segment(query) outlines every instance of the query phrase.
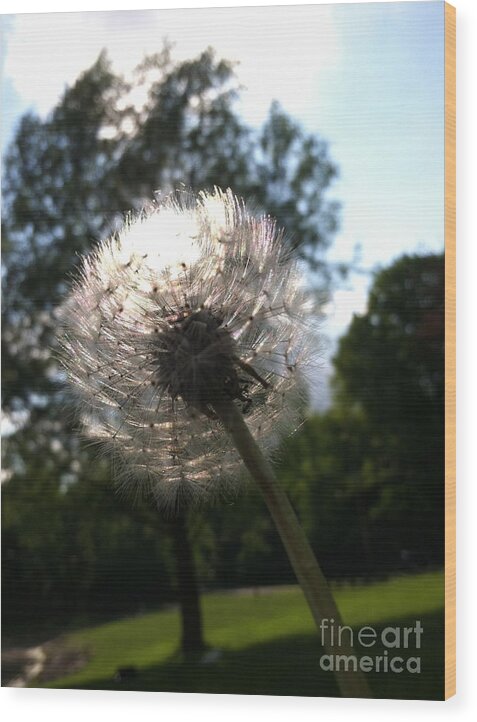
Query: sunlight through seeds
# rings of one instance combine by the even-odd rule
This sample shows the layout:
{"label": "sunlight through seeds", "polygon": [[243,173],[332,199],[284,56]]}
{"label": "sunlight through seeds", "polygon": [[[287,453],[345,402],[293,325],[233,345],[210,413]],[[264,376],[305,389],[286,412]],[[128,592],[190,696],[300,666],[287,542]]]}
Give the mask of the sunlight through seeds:
{"label": "sunlight through seeds", "polygon": [[302,287],[303,274],[297,260],[290,253],[272,218],[255,218],[232,192],[216,189],[211,193],[175,193],[128,218],[118,233],[103,242],[83,260],[78,279],[64,307],[61,340],[64,362],[81,408],[86,432],[114,452],[119,464],[121,489],[135,493],[152,493],[162,509],[173,512],[182,506],[236,493],[242,463],[214,411],[214,402],[224,396],[232,400],[246,417],[248,427],[268,453],[274,449],[283,433],[295,429],[317,343],[311,319],[312,306]]}

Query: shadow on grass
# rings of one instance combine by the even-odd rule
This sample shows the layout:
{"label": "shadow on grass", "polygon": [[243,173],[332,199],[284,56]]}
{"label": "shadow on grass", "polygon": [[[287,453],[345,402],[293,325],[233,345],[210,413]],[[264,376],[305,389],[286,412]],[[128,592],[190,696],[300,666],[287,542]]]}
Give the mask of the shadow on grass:
{"label": "shadow on grass", "polygon": [[[216,662],[209,664],[180,661],[173,657],[162,663],[137,670],[137,677],[120,681],[109,678],[96,679],[89,684],[74,685],[78,689],[90,689],[234,694],[298,696],[339,696],[332,672],[322,671],[319,662],[322,651],[314,635],[295,635],[280,638],[271,642],[251,646],[239,651],[224,651]],[[444,612],[440,611],[418,616],[424,629],[421,649],[388,650],[389,656],[398,655],[406,658],[417,655],[421,657],[421,673],[368,672],[367,677],[376,698],[413,699],[443,699],[444,661]],[[408,617],[401,619],[394,619],[373,627],[379,632],[386,626],[413,627],[417,619]],[[365,655],[374,656],[383,654],[384,648],[378,643],[371,649],[361,647],[356,650],[358,657]]]}

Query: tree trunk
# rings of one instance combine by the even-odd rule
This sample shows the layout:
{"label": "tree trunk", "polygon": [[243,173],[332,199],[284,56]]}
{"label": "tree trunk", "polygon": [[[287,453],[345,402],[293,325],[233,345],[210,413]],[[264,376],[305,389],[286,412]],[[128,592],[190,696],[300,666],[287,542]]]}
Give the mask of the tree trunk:
{"label": "tree trunk", "polygon": [[181,649],[184,655],[200,652],[204,650],[205,646],[202,629],[202,618],[198,583],[193,553],[189,537],[187,519],[183,513],[171,521],[171,527],[174,544],[175,559],[176,563],[177,592],[180,609],[181,623]]}

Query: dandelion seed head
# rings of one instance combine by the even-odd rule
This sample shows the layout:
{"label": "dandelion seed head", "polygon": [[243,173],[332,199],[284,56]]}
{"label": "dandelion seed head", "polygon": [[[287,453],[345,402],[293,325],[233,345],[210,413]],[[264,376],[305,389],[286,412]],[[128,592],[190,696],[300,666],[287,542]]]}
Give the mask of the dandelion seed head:
{"label": "dandelion seed head", "polygon": [[316,342],[312,325],[310,301],[302,287],[303,271],[288,249],[273,220],[266,216],[255,218],[232,192],[216,189],[211,193],[175,193],[128,218],[120,231],[83,259],[79,275],[63,309],[63,324],[60,336],[64,364],[83,415],[86,432],[115,454],[121,488],[136,495],[150,492],[166,511],[235,492],[241,473],[241,460],[214,412],[214,403],[225,397],[238,405],[246,417],[248,425],[265,450],[271,452],[284,432],[294,429]]}

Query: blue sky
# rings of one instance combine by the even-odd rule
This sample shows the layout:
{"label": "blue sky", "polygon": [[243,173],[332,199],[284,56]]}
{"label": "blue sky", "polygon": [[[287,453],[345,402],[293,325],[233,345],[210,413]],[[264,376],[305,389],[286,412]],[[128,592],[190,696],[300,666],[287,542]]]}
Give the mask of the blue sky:
{"label": "blue sky", "polygon": [[[444,6],[442,2],[411,2],[172,10],[65,13],[2,16],[3,82],[2,146],[7,142],[21,113],[31,106],[44,115],[57,101],[66,84],[72,84],[80,71],[92,64],[103,47],[107,47],[116,69],[127,74],[146,52],[154,52],[165,36],[176,43],[176,58],[193,57],[210,44],[222,57],[239,62],[235,71],[243,88],[240,110],[248,122],[256,126],[263,121],[272,99],[277,99],[289,113],[330,142],[330,153],[341,173],[330,194],[342,203],[342,222],[329,256],[332,260],[349,260],[359,245],[362,266],[367,269],[387,264],[404,252],[443,250],[444,241],[443,190]],[[364,311],[369,283],[368,275],[353,275],[345,287],[338,289],[328,307],[328,319],[323,328],[333,341],[343,332],[354,313]]]}

